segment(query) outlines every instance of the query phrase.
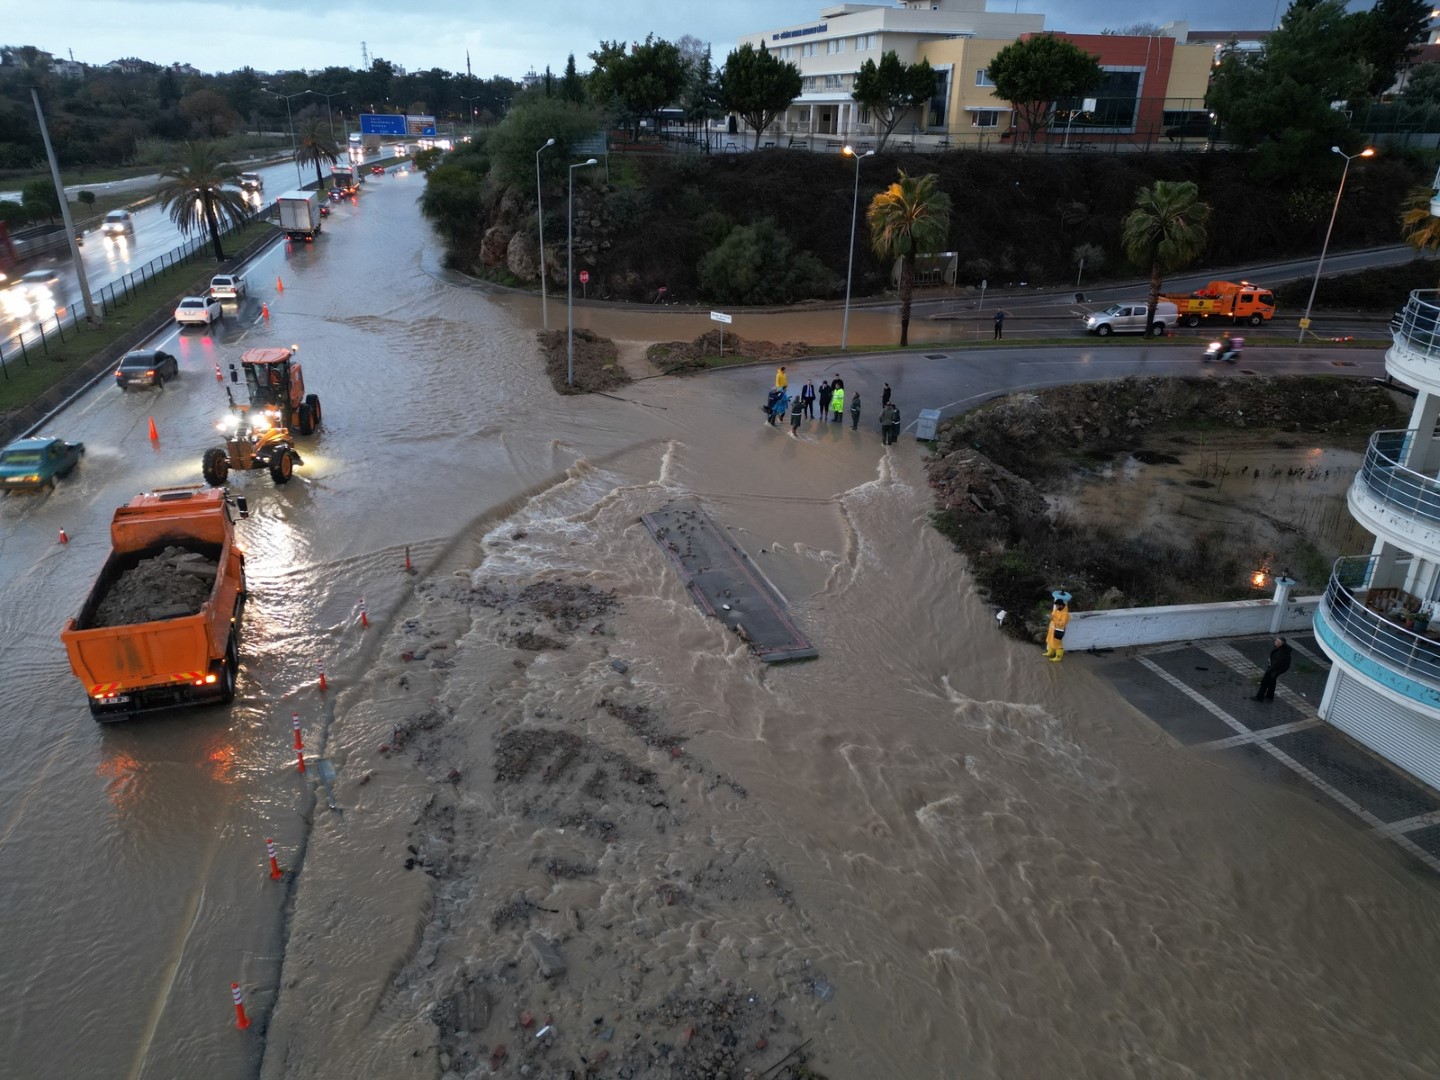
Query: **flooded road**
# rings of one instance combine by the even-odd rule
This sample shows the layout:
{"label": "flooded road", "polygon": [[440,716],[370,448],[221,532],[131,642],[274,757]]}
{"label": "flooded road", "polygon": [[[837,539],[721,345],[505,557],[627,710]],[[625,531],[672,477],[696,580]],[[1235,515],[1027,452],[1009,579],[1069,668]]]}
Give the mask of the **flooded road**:
{"label": "flooded road", "polygon": [[[1439,928],[1434,883],[1304,800],[1175,751],[1078,662],[1053,665],[998,635],[961,562],[931,530],[920,454],[910,438],[885,452],[872,426],[884,380],[905,412],[978,400],[998,388],[1194,366],[1140,350],[1010,354],[1002,367],[945,355],[792,364],[792,381],[842,372],[867,403],[861,430],[808,425],[797,440],[759,422],[768,368],[638,383],[615,398],[558,399],[533,354],[534,301],[446,286],[418,245],[417,182],[389,178],[331,216],[320,244],[274,251],[250,271],[272,319],[244,310],[211,337],[189,329],[170,338],[185,374],[157,394],[94,389],[54,429],[90,448],[73,482],[0,508],[0,707],[11,736],[0,769],[0,891],[8,934],[0,962],[0,1072],[21,1077],[439,1076],[443,1070],[436,1008],[461,972],[493,979],[493,1016],[471,1042],[520,1046],[512,1021],[522,1003],[558,1020],[552,1069],[574,1066],[594,1016],[610,1016],[621,1042],[665,1026],[639,1015],[670,995],[751,991],[775,1006],[833,1080],[881,1076],[1431,1076],[1440,1070],[1431,957]],[[144,487],[195,480],[225,398],[213,372],[248,347],[296,343],[326,420],[290,486],[243,475],[253,514],[240,528],[251,584],[237,705],[100,728],[91,721],[57,639],[104,557],[110,510]],[[820,660],[763,670],[733,637],[701,618],[637,521],[639,513],[692,496],[728,527],[788,599]],[[601,800],[619,835],[607,842],[547,810],[572,793],[498,784],[495,736],[556,725],[654,771],[668,809]],[[621,607],[561,649],[521,654],[509,612],[475,603],[477,592],[560,580],[614,593]],[[563,940],[570,973],[545,987],[505,981],[528,927],[497,918],[518,892],[545,910],[529,924]],[[683,737],[684,757],[661,752],[611,723],[600,696],[646,707]],[[300,713],[309,750],[337,763],[337,815],[295,769],[289,715]],[[427,715],[445,717],[450,735],[420,761],[378,749]],[[406,845],[447,854],[445,874],[406,871]],[[303,872],[279,884],[266,875],[265,837]],[[229,982],[242,983],[257,1027],[234,1030]],[[593,869],[572,879],[542,868],[562,858]],[[414,642],[446,646],[421,668]]]}

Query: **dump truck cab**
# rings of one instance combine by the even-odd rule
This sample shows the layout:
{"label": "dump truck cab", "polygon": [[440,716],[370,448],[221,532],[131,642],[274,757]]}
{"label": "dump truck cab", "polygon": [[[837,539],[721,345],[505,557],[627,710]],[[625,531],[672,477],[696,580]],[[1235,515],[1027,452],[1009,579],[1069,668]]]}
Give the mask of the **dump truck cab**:
{"label": "dump truck cab", "polygon": [[[302,436],[310,436],[321,424],[321,408],[318,395],[306,394],[301,364],[296,357],[298,346],[287,348],[263,348],[249,350],[242,354],[241,361],[249,404],[253,408],[273,410],[278,414],[280,426],[293,428]],[[238,381],[238,373],[232,363],[231,380]]]}

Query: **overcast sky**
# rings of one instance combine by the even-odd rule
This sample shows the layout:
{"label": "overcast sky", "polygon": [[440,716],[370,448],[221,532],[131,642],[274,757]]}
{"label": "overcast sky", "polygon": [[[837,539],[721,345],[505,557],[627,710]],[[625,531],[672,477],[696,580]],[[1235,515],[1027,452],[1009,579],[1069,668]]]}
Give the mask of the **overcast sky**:
{"label": "overcast sky", "polygon": [[[55,55],[98,65],[129,55],[159,63],[188,62],[205,71],[228,71],[246,65],[263,70],[361,66],[361,41],[371,53],[411,70],[437,68],[463,72],[467,48],[475,75],[516,77],[549,65],[558,73],[572,51],[582,72],[589,69],[587,55],[602,40],[642,40],[648,32],[672,41],[688,33],[710,43],[720,63],[742,33],[812,21],[827,4],[822,0],[431,0],[205,0],[67,0],[58,11],[33,0],[5,0],[0,44],[36,46]],[[1237,0],[1144,0],[1122,7],[1106,0],[990,0],[991,10],[1045,13],[1047,29],[1085,33],[1137,23],[1189,19],[1194,29],[1264,29],[1273,24],[1277,0],[1256,5]]]}

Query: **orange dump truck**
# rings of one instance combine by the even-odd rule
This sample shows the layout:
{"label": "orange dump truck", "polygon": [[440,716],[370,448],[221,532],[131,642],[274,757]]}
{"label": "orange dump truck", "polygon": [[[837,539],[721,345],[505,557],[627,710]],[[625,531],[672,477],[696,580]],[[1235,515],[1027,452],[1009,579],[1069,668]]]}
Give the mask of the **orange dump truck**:
{"label": "orange dump truck", "polygon": [[233,519],[223,491],[202,486],[160,489],[136,497],[115,511],[111,526],[111,552],[79,614],[68,621],[61,635],[74,673],[86,687],[91,713],[99,721],[122,720],[140,712],[234,699],[240,618],[245,598],[244,555],[234,543]]}
{"label": "orange dump truck", "polygon": [[1208,282],[1203,289],[1191,294],[1162,295],[1160,299],[1174,302],[1177,307],[1180,325],[1195,327],[1209,320],[1224,320],[1234,324],[1261,325],[1271,319],[1275,312],[1274,296],[1270,289],[1247,282],[1217,281]]}

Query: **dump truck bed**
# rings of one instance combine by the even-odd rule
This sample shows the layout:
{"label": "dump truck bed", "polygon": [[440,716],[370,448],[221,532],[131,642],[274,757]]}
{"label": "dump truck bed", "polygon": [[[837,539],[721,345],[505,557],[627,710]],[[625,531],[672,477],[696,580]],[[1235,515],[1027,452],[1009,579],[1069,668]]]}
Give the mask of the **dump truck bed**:
{"label": "dump truck bed", "polygon": [[233,543],[233,531],[221,492],[202,488],[183,488],[143,495],[117,510],[111,526],[112,549],[77,617],[70,619],[61,635],[73,670],[86,688],[92,712],[101,719],[187,704],[228,700],[233,693],[240,616],[245,596],[243,555]]}

